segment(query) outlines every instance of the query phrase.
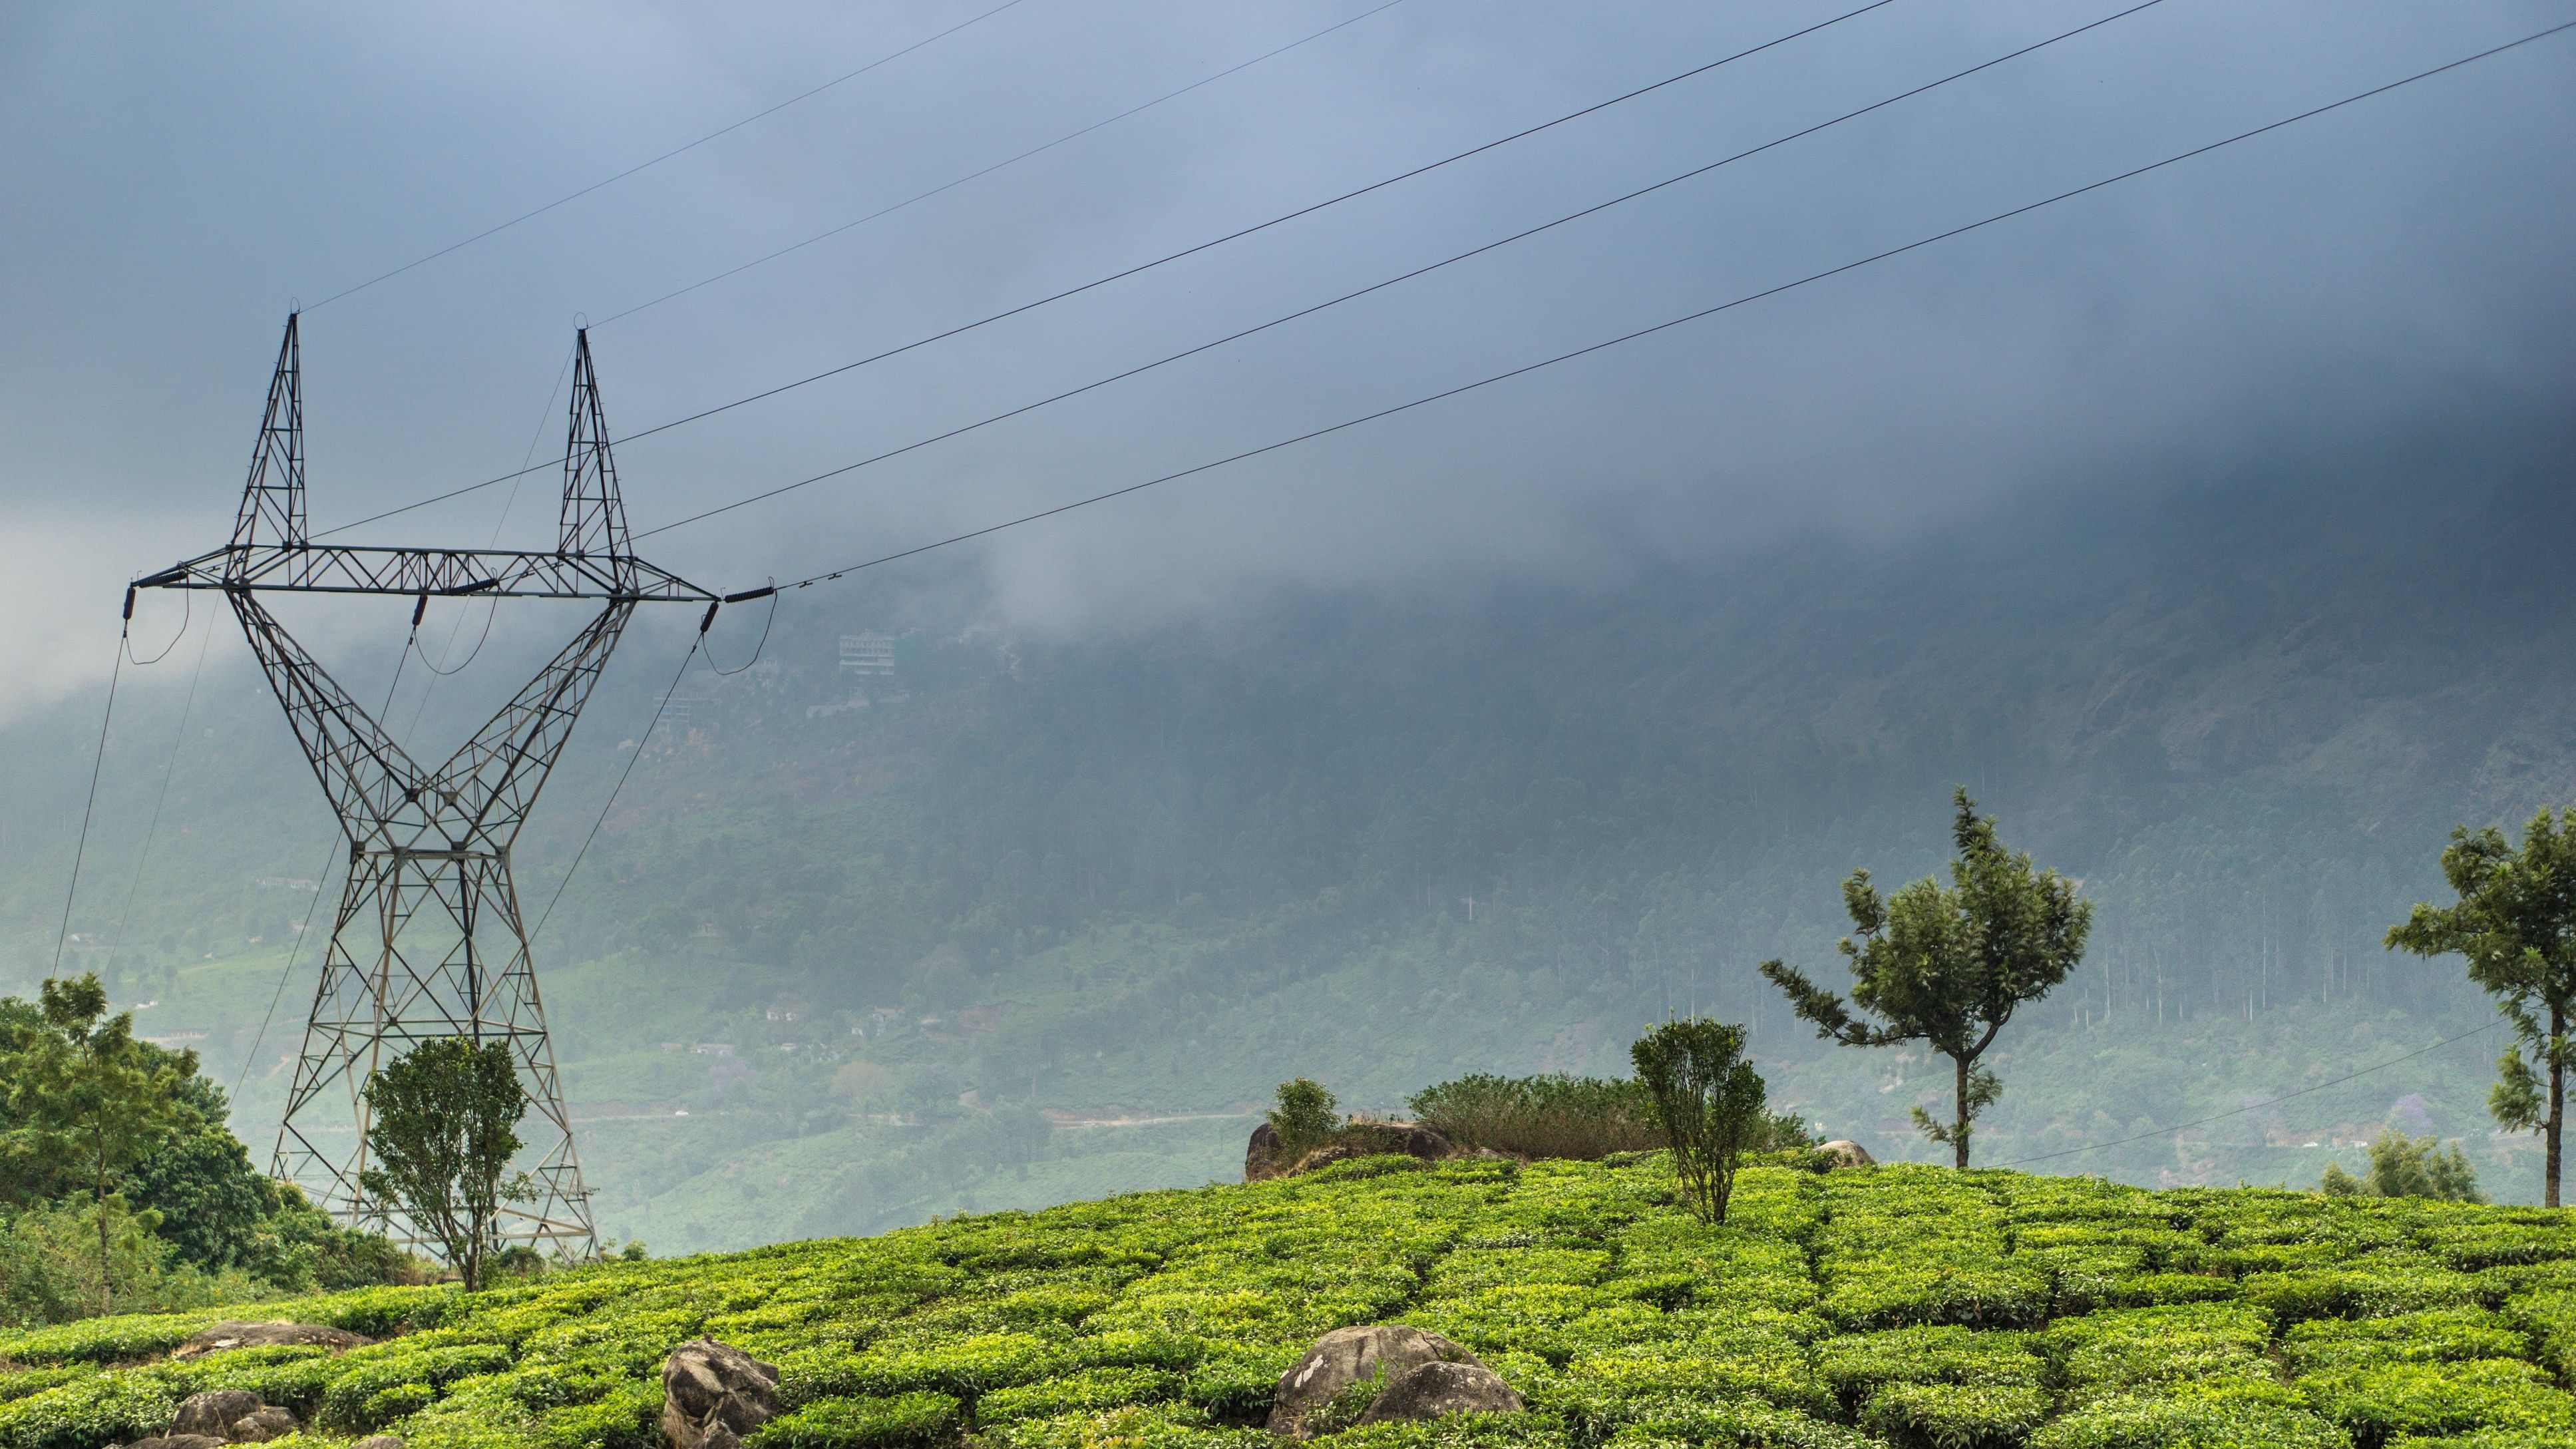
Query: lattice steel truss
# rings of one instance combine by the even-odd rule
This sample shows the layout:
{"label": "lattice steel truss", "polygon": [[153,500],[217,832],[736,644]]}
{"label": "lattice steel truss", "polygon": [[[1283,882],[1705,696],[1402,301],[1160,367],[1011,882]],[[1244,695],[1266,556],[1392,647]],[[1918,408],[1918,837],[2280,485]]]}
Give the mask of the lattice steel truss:
{"label": "lattice steel truss", "polygon": [[[596,1251],[596,1237],[511,872],[511,847],[636,606],[652,601],[718,604],[717,596],[633,556],[586,333],[578,336],[558,548],[552,553],[361,547],[315,543],[307,537],[298,335],[290,315],[233,537],[227,546],[134,581],[134,588],[218,589],[228,598],[348,839],[349,866],[271,1169],[299,1183],[341,1220],[378,1227],[415,1246],[435,1246],[362,1188],[367,1112],[361,1089],[373,1072],[421,1041],[455,1035],[510,1043],[533,1107],[521,1130],[538,1197],[507,1210],[497,1238],[584,1257]],[[414,759],[275,619],[257,596],[265,592],[599,599],[603,610],[454,754],[433,768]]]}

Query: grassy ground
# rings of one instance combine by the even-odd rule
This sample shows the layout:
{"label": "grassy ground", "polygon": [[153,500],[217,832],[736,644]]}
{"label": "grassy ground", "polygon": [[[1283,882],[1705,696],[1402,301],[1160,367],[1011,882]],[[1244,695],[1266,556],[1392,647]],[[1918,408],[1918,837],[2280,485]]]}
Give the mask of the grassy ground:
{"label": "grassy ground", "polygon": [[1897,1166],[1820,1175],[1783,1165],[1747,1168],[1728,1224],[1708,1229],[1677,1211],[1659,1156],[1628,1165],[1362,1160],[1284,1182],[1138,1194],[1040,1211],[971,1215],[864,1239],[817,1240],[732,1255],[603,1265],[466,1295],[449,1288],[373,1289],[270,1306],[260,1314],[330,1322],[386,1340],[345,1354],[268,1348],[173,1362],[166,1352],[214,1314],[103,1319],[0,1340],[0,1449],[91,1449],[158,1431],[186,1392],[240,1386],[298,1411],[318,1443],[385,1429],[417,1449],[478,1445],[653,1445],[660,1359],[677,1341],[707,1333],[778,1363],[790,1412],[751,1441],[771,1449],[826,1445],[1254,1446],[1275,1379],[1317,1335],[1347,1323],[1406,1322],[1466,1343],[1528,1398],[1522,1415],[1348,1430],[1351,1449],[1422,1445],[2026,1446],[2030,1449],[2434,1445],[2504,1449],[2576,1443],[2576,1235],[2562,1213],[2235,1189],[2144,1191],[2087,1179]]}

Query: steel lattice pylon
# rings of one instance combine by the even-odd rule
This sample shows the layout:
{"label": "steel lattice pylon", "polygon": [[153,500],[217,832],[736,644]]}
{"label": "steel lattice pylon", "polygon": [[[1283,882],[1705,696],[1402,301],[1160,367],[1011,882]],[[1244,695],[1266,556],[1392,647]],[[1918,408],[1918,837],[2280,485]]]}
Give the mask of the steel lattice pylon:
{"label": "steel lattice pylon", "polygon": [[[586,1257],[597,1240],[511,874],[511,847],[635,607],[649,601],[717,605],[717,596],[633,557],[586,334],[578,335],[558,548],[551,553],[364,547],[316,543],[307,536],[298,335],[290,315],[233,537],[227,546],[136,581],[134,587],[212,589],[224,592],[348,838],[348,871],[285,1112],[272,1172],[299,1183],[344,1222],[378,1226],[415,1245],[430,1246],[364,1191],[366,1107],[360,1090],[374,1071],[421,1041],[454,1035],[510,1043],[532,1107],[521,1127],[538,1196],[507,1209],[497,1238]],[[599,599],[603,610],[455,753],[434,768],[418,762],[281,627],[257,596],[268,592]]]}

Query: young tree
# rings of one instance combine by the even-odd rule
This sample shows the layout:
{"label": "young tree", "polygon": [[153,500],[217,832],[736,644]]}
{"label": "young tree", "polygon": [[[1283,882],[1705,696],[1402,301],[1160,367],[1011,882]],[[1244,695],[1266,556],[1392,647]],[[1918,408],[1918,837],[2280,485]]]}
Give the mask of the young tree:
{"label": "young tree", "polygon": [[38,1013],[12,1022],[5,1082],[0,1082],[0,1154],[9,1181],[21,1191],[50,1196],[49,1189],[75,1185],[88,1193],[97,1231],[99,1313],[111,1312],[115,1284],[111,1201],[132,1166],[152,1155],[195,1120],[182,1095],[182,1084],[198,1070],[194,1053],[163,1053],[133,1038],[130,1012],[108,1017],[106,992],[94,973],[73,981],[44,980]]}
{"label": "young tree", "polygon": [[1705,1223],[1722,1224],[1725,1218],[1740,1153],[1758,1142],[1773,1124],[1765,1112],[1765,1084],[1742,1055],[1745,1034],[1741,1027],[1696,1018],[1665,1023],[1632,1044],[1632,1062],[1652,1104],[1652,1116],[1666,1136],[1686,1207]]}
{"label": "young tree", "polygon": [[1858,934],[1838,943],[1855,979],[1849,1004],[1780,961],[1765,962],[1760,971],[1787,994],[1797,1015],[1817,1025],[1819,1035],[1857,1046],[1878,1046],[1919,1039],[1953,1061],[1955,1117],[1944,1125],[1917,1107],[1912,1118],[1929,1139],[1953,1146],[1957,1168],[1968,1167],[1974,1119],[2001,1095],[2001,1080],[1979,1063],[2020,1004],[2038,999],[2066,978],[2081,960],[2091,920],[2091,903],[2077,900],[2075,883],[2004,849],[1990,817],[1980,816],[1963,788],[1956,791],[1950,887],[1929,876],[1883,898],[1863,869],[1844,882],[1844,902]]}
{"label": "young tree", "polygon": [[2440,859],[2443,873],[2459,900],[2448,908],[2417,904],[2406,921],[2387,932],[2387,946],[2426,957],[2457,953],[2466,958],[2470,979],[2490,994],[2517,1037],[2498,1063],[2500,1079],[2490,1096],[2491,1113],[2507,1129],[2542,1131],[2545,1145],[2543,1201],[2559,1207],[2567,1073],[2576,1062],[2576,1041],[2571,1041],[2571,1017],[2576,1017],[2576,807],[2554,816],[2545,807],[2527,825],[2519,852],[2495,829],[2456,828]]}
{"label": "young tree", "polygon": [[406,1212],[418,1229],[437,1240],[468,1291],[478,1288],[502,1204],[534,1195],[526,1173],[508,1175],[508,1165],[522,1144],[514,1129],[527,1110],[527,1097],[517,1077],[513,1054],[506,1040],[477,1044],[461,1036],[426,1041],[371,1077],[362,1092],[369,1110],[367,1146],[376,1164],[361,1173],[362,1187],[381,1204]]}
{"label": "young tree", "polygon": [[2365,1177],[2356,1177],[2330,1161],[2320,1182],[2320,1191],[2327,1196],[2421,1197],[2472,1203],[2488,1201],[2478,1187],[2474,1170],[2455,1140],[2445,1148],[2436,1136],[2415,1137],[2384,1127],[2369,1147],[2370,1169]]}

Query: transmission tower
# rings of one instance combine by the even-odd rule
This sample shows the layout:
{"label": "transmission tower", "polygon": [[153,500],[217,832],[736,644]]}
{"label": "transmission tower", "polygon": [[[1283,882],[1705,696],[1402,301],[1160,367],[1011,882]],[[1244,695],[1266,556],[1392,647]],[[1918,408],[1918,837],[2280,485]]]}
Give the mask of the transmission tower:
{"label": "transmission tower", "polygon": [[[542,1010],[510,850],[634,609],[647,602],[701,603],[711,621],[718,597],[633,555],[586,333],[578,334],[557,548],[551,552],[367,547],[316,542],[307,534],[298,326],[290,314],[230,544],[137,580],[130,587],[220,590],[232,607],[348,840],[348,871],[282,1122],[272,1173],[297,1182],[336,1217],[434,1247],[361,1185],[367,1163],[365,1081],[420,1041],[455,1036],[510,1044],[532,1107],[520,1129],[537,1192],[531,1201],[506,1206],[497,1239],[585,1257],[596,1250],[596,1234]],[[415,623],[432,596],[598,600],[602,610],[461,747],[435,767],[418,762],[282,627],[260,599],[271,592],[412,597]]]}

